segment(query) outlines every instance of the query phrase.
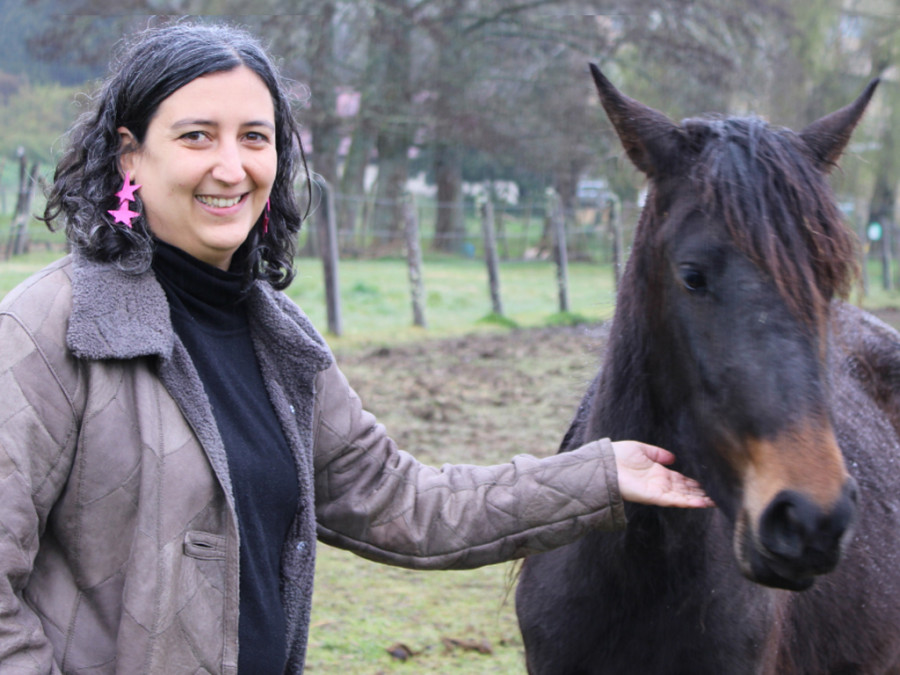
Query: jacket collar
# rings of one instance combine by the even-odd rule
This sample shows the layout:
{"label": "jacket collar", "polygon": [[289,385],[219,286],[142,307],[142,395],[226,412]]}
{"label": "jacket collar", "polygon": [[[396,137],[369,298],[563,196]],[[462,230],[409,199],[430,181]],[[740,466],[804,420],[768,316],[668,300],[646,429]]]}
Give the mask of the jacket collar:
{"label": "jacket collar", "polygon": [[[125,272],[109,264],[93,262],[75,254],[73,258],[72,305],[67,334],[67,345],[76,357],[94,360],[135,358],[145,356],[159,356],[165,359],[171,359],[175,342],[168,301],[152,270],[137,274]],[[256,282],[252,288],[247,302],[253,337],[284,366],[292,363],[294,371],[302,362],[302,370],[316,371],[329,367],[333,358],[325,342],[296,304],[264,283]]]}
{"label": "jacket collar", "polygon": [[150,269],[140,274],[127,273],[109,264],[93,262],[75,254],[73,259],[72,306],[67,335],[67,343],[74,356],[95,360],[110,359],[126,359],[151,355],[170,357],[174,344],[174,336],[165,293]]}

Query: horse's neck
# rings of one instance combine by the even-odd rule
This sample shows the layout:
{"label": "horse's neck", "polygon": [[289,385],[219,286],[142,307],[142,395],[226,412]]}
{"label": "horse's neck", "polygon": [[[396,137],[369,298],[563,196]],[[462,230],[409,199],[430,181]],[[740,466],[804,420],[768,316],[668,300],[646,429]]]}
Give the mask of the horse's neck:
{"label": "horse's neck", "polygon": [[694,421],[685,403],[683,383],[665,379],[674,377],[665,361],[675,356],[661,353],[657,335],[642,321],[640,312],[626,306],[617,312],[611,331],[602,371],[594,385],[589,408],[584,415],[582,441],[604,437],[620,440],[636,440],[666,448],[676,455],[675,468],[692,476],[700,475],[698,448],[702,447]]}
{"label": "horse's neck", "polygon": [[602,560],[605,567],[601,575],[617,588],[630,588],[629,593],[646,594],[648,602],[656,602],[664,591],[675,592],[677,587],[692,589],[692,580],[702,575],[709,558],[726,559],[730,554],[728,534],[722,536],[722,522],[713,510],[670,509],[629,503],[625,505],[629,525],[625,530],[617,532],[599,532],[584,538],[577,545],[584,560]]}
{"label": "horse's neck", "polygon": [[658,377],[659,369],[654,362],[652,336],[644,324],[626,313],[619,313],[614,320],[600,378],[597,384],[590,416],[591,432],[617,439],[633,439],[662,445],[669,442],[678,424],[676,406],[669,401]]}

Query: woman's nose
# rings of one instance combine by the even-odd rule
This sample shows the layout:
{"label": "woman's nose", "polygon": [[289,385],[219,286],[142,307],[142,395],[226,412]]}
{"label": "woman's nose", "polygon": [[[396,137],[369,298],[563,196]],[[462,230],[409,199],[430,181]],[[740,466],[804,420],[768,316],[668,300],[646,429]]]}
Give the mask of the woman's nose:
{"label": "woman's nose", "polygon": [[243,158],[237,143],[223,142],[220,146],[217,153],[215,164],[212,170],[212,175],[214,179],[223,183],[230,184],[235,184],[240,182],[245,178],[246,174],[244,167]]}

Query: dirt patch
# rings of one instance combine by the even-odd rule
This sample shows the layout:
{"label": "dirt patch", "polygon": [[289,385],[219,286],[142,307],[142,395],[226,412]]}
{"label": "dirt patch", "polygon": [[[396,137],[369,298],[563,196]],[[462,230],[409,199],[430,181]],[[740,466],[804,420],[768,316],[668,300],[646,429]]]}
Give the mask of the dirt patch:
{"label": "dirt patch", "polygon": [[400,446],[413,452],[420,460],[438,464],[446,462],[489,463],[504,461],[519,453],[545,455],[554,453],[591,378],[596,374],[605,333],[601,325],[521,330],[418,343],[338,355],[338,362],[367,407],[383,423]]}

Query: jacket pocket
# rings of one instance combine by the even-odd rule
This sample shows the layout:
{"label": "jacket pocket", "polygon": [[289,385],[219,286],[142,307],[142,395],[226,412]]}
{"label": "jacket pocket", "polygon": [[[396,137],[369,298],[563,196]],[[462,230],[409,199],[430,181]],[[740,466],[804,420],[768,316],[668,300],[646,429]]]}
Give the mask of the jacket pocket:
{"label": "jacket pocket", "polygon": [[200,531],[188,531],[185,535],[183,545],[184,554],[191,557],[202,560],[224,560],[226,556],[225,552],[226,536]]}

